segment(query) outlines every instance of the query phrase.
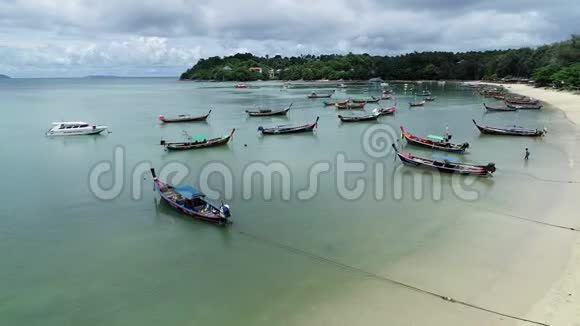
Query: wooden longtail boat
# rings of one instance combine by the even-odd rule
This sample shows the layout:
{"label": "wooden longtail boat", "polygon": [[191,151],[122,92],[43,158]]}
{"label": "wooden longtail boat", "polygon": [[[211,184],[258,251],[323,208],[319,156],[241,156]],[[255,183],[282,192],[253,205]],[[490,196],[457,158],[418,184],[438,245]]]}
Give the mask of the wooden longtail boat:
{"label": "wooden longtail boat", "polygon": [[505,98],[505,102],[511,104],[530,105],[535,105],[539,104],[539,100],[534,99],[530,98],[524,98],[526,97],[522,98]]}
{"label": "wooden longtail boat", "polygon": [[336,101],[325,101],[323,102],[325,106],[332,106],[341,105],[345,105],[350,101],[348,100],[338,100]]}
{"label": "wooden longtail boat", "polygon": [[516,110],[538,110],[542,108],[542,105],[540,104],[514,104],[507,102],[506,101],[506,106],[509,108]]}
{"label": "wooden longtail boat", "polygon": [[229,205],[218,205],[211,202],[206,199],[204,194],[192,186],[172,186],[159,180],[156,176],[154,168],[151,168],[151,173],[153,177],[154,185],[154,190],[160,195],[161,199],[177,210],[194,218],[214,223],[220,225],[227,225],[232,223],[230,219],[231,215]]}
{"label": "wooden longtail boat", "polygon": [[299,126],[286,126],[286,125],[269,128],[265,128],[261,126],[257,129],[264,135],[271,135],[284,134],[293,133],[308,132],[312,132],[314,128],[318,127],[319,116],[314,123],[307,124]]}
{"label": "wooden longtail boat", "polygon": [[487,106],[485,103],[483,104],[486,110],[496,112],[507,112],[514,111],[518,110],[516,108],[504,107],[491,107]]}
{"label": "wooden longtail boat", "polygon": [[495,163],[489,163],[486,165],[480,165],[451,162],[447,160],[441,161],[413,156],[409,153],[403,153],[398,150],[394,144],[391,144],[397,155],[403,164],[411,166],[420,167],[437,170],[444,173],[455,173],[463,175],[471,175],[484,177],[491,176],[496,170]]}
{"label": "wooden longtail boat", "polygon": [[385,108],[378,108],[378,113],[379,111],[380,115],[387,115],[394,114],[397,108],[395,107],[397,106],[391,106],[393,107]]}
{"label": "wooden longtail boat", "polygon": [[354,103],[377,103],[382,99],[373,96],[371,99],[352,99],[351,102]]}
{"label": "wooden longtail boat", "polygon": [[423,101],[417,102],[409,102],[409,106],[412,107],[414,107],[423,106],[426,102],[424,99]]}
{"label": "wooden longtail boat", "polygon": [[313,93],[307,95],[307,98],[311,99],[324,98],[330,98],[334,93],[334,91],[330,92],[332,93],[324,94],[318,94],[314,92],[311,92]]}
{"label": "wooden longtail boat", "polygon": [[435,101],[436,98],[434,97],[429,96],[424,98],[425,101],[429,101],[430,102]]}
{"label": "wooden longtail boat", "polygon": [[381,114],[375,109],[372,114],[368,115],[356,116],[346,116],[338,115],[338,118],[343,122],[360,122],[377,120],[378,118]]}
{"label": "wooden longtail boat", "polygon": [[523,136],[532,136],[530,137],[541,136],[546,133],[546,129],[541,130],[535,129],[527,129],[520,127],[515,126],[510,128],[501,128],[485,126],[478,125],[476,121],[472,120],[475,125],[481,133],[487,134],[500,135]]}
{"label": "wooden longtail boat", "polygon": [[250,116],[271,116],[282,115],[286,115],[292,106],[293,102],[285,109],[273,110],[269,109],[251,110],[246,110],[245,112]]}
{"label": "wooden longtail boat", "polygon": [[443,141],[433,140],[416,136],[409,132],[405,130],[403,126],[400,127],[403,136],[407,141],[408,143],[437,150],[443,151],[463,154],[468,147],[469,147],[469,143],[466,142],[462,144],[454,144],[444,140]]}
{"label": "wooden longtail boat", "polygon": [[419,96],[423,96],[428,97],[426,96],[431,96],[431,92],[427,91],[425,91],[417,95]]}
{"label": "wooden longtail boat", "polygon": [[159,120],[165,123],[185,122],[204,121],[207,119],[210,114],[212,110],[210,109],[208,113],[204,115],[199,116],[183,115],[178,115],[177,117],[173,118],[167,118],[163,116],[164,115],[159,116]]}
{"label": "wooden longtail boat", "polygon": [[229,134],[223,137],[219,137],[211,139],[194,140],[186,134],[188,141],[184,142],[167,142],[164,140],[160,140],[160,145],[164,146],[166,150],[172,151],[173,150],[190,150],[203,148],[223,145],[227,144],[232,137],[235,131],[235,127]]}
{"label": "wooden longtail boat", "polygon": [[360,103],[353,103],[347,102],[349,103],[341,104],[337,104],[334,106],[338,109],[344,110],[345,109],[364,109],[366,102]]}

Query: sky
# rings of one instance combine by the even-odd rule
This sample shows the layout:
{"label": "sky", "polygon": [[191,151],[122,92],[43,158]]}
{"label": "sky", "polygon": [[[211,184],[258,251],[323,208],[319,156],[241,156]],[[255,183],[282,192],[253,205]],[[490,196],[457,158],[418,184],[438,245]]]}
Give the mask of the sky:
{"label": "sky", "polygon": [[573,33],[580,33],[580,0],[382,0],[96,0],[0,0],[0,73],[15,77],[77,77],[89,75],[148,76],[177,76],[201,58],[247,52],[259,55],[284,55],[347,53],[367,53],[375,55],[393,55],[416,51],[457,51],[530,47],[565,40]]}

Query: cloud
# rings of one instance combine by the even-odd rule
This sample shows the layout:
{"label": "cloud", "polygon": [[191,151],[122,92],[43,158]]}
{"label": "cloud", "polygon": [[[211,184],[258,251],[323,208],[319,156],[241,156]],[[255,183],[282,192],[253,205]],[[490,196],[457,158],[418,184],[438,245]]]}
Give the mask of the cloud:
{"label": "cloud", "polygon": [[150,74],[152,70],[161,75],[177,75],[201,57],[232,54],[238,51],[249,51],[260,55],[275,54],[289,55],[330,53],[363,52],[382,55],[425,50],[440,50],[459,51],[531,46],[566,39],[570,33],[578,32],[577,22],[580,15],[580,4],[576,1],[553,0],[549,2],[534,0],[490,1],[470,0],[443,0],[435,2],[426,0],[269,0],[246,0],[242,1],[220,0],[120,0],[116,1],[66,0],[0,0],[0,70],[23,76],[78,75],[89,73],[107,74],[121,72],[137,75]]}

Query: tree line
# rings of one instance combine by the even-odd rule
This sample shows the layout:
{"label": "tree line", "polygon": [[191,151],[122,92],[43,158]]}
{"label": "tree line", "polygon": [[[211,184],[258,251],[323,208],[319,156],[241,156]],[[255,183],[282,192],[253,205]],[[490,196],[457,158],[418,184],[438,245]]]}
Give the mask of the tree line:
{"label": "tree line", "polygon": [[[240,53],[222,58],[217,56],[199,60],[196,64],[181,75],[180,79],[189,80],[242,81],[267,80],[272,77],[283,80],[318,80],[322,79],[337,80],[365,80],[376,77],[388,80],[495,80],[503,78],[531,78],[541,85],[553,85],[568,87],[580,87],[580,35],[572,35],[569,40],[533,48],[461,52],[416,52],[395,56],[372,56],[368,54],[324,55],[308,55],[285,57],[279,55],[259,57],[249,53]],[[262,67],[262,73],[250,71],[250,67]]]}

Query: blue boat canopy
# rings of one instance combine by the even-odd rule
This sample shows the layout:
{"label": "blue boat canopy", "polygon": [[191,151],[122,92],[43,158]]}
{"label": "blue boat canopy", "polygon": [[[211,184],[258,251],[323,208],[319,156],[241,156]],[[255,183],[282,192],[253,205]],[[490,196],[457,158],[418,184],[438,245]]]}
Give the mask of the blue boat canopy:
{"label": "blue boat canopy", "polygon": [[188,199],[192,199],[198,197],[202,197],[206,195],[197,189],[193,187],[188,185],[183,185],[185,186],[178,186],[174,187],[175,191],[184,197]]}
{"label": "blue boat canopy", "polygon": [[438,154],[434,154],[433,153],[432,158],[445,161],[456,162],[458,161],[458,159],[454,157],[451,157],[443,155]]}

